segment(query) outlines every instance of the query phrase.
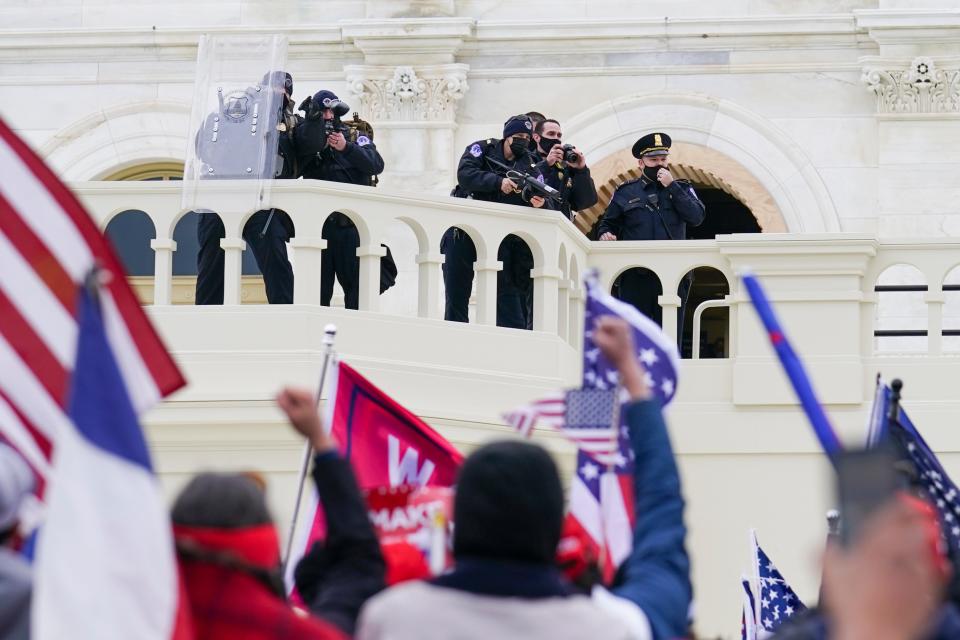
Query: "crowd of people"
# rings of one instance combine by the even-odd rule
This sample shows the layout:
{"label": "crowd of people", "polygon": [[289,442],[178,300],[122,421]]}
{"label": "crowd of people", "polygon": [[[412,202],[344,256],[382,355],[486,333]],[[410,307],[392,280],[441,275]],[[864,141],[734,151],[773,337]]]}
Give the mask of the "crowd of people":
{"label": "crowd of people", "polygon": [[[623,405],[634,457],[633,486],[636,517],[632,550],[609,583],[604,583],[594,557],[571,573],[570,559],[559,550],[565,508],[564,493],[556,464],[543,448],[525,441],[505,440],[481,446],[466,459],[458,475],[453,510],[452,569],[435,576],[405,554],[388,553],[380,546],[352,468],[324,428],[311,392],[285,388],[276,403],[313,449],[312,477],[322,505],[327,534],[298,563],[294,572],[299,604],[291,604],[283,581],[278,533],[267,507],[263,479],[252,473],[202,473],[187,484],[173,503],[171,518],[188,621],[195,638],[260,640],[286,638],[401,640],[520,638],[668,639],[692,637],[693,592],[685,540],[684,499],[676,461],[658,402],[652,397],[625,321],[601,316],[594,328],[594,342],[618,371],[629,400]],[[833,545],[826,550],[820,606],[782,627],[775,637],[850,640],[898,640],[958,637],[958,613],[946,590],[953,571],[943,555],[935,510],[918,498],[901,495],[874,511],[852,545]],[[0,638],[29,638],[30,566],[17,551],[19,515],[34,486],[31,471],[13,450],[0,445]]]}
{"label": "crowd of people", "polygon": [[[560,122],[535,111],[509,117],[498,136],[469,143],[460,157],[453,196],[555,211],[572,220],[578,211],[597,205],[599,196],[583,152],[564,141]],[[280,96],[276,147],[280,158],[271,177],[286,179],[301,178],[373,186],[386,165],[374,142],[372,126],[358,119],[343,121],[350,108],[332,91],[322,90],[304,100],[296,113],[291,74],[275,73],[273,85]],[[641,175],[618,186],[595,232],[597,240],[680,240],[686,238],[686,227],[702,224],[706,209],[689,182],[673,177],[667,162],[672,142],[669,134],[657,132],[642,136],[632,148]],[[293,303],[293,271],[285,249],[295,230],[287,213],[273,209],[254,213],[243,232],[263,276],[267,298],[272,305]],[[357,310],[359,286],[358,231],[353,221],[344,213],[334,212],[325,220],[321,234],[328,244],[321,254],[321,305],[331,304],[335,278],[343,290],[345,308]],[[497,276],[497,326],[532,329],[532,253],[521,237],[510,234],[500,244],[496,257],[503,265]],[[467,322],[477,250],[469,234],[453,222],[442,239],[445,320]],[[219,243],[225,232],[220,218],[211,211],[199,213],[196,304],[223,304],[224,256]],[[227,119],[212,114],[205,125],[216,133],[198,132],[198,154],[202,168],[201,177],[219,177],[221,166],[239,163],[227,140]],[[617,295],[660,322],[659,283],[652,273],[633,270],[617,281]],[[389,248],[381,263],[381,293],[394,284],[397,273]],[[688,276],[679,290],[682,310],[691,284]],[[245,137],[247,121],[237,116],[234,124]]]}

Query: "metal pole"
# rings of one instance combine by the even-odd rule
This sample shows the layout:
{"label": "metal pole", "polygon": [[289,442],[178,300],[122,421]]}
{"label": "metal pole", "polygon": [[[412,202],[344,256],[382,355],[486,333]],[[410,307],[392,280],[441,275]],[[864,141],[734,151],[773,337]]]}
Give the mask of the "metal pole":
{"label": "metal pole", "polygon": [[[304,448],[294,509],[288,536],[287,544],[284,555],[281,575],[285,575],[291,552],[296,529],[303,491],[312,451],[312,444],[307,440]],[[333,347],[337,329],[335,325],[329,324],[325,326],[323,339],[324,355],[316,398],[316,403],[318,407],[321,399],[329,363],[334,353]]]}

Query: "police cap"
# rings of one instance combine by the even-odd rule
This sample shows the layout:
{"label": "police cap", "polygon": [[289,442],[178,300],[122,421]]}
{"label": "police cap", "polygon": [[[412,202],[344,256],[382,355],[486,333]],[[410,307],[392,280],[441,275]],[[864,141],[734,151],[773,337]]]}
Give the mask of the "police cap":
{"label": "police cap", "polygon": [[638,139],[632,148],[632,155],[638,159],[644,156],[659,156],[668,155],[672,142],[671,137],[665,133],[650,133]]}

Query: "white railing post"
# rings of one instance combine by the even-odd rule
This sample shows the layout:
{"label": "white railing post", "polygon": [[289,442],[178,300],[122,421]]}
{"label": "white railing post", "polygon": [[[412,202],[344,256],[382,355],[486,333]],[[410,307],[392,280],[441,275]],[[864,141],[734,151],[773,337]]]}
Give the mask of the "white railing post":
{"label": "white railing post", "polygon": [[246,247],[246,242],[239,238],[228,238],[220,239],[220,246],[225,251],[224,262],[224,305],[240,304],[241,296],[242,254]]}
{"label": "white railing post", "polygon": [[152,239],[150,245],[154,252],[154,298],[153,305],[171,305],[172,287],[172,264],[173,252],[176,251],[177,243],[170,238]]}
{"label": "white railing post", "polygon": [[478,259],[475,263],[476,298],[477,302],[476,320],[477,324],[496,325],[497,297],[497,274],[502,268],[502,262],[497,260],[482,262]]}
{"label": "white railing post", "polygon": [[379,244],[372,244],[358,247],[356,254],[359,260],[359,292],[358,309],[362,311],[379,311],[380,282],[380,258],[386,255],[386,249]]}
{"label": "white railing post", "polygon": [[945,298],[943,292],[938,285],[930,285],[928,292],[925,294],[924,299],[927,305],[928,327],[927,326],[928,349],[928,354],[932,356],[938,356],[942,354],[942,348],[943,310],[945,302]]}
{"label": "white railing post", "polygon": [[559,281],[563,273],[556,267],[545,267],[531,270],[534,289],[533,330],[556,333],[558,329],[558,319],[556,311],[558,307],[558,295]]}
{"label": "white railing post", "polygon": [[570,279],[561,279],[558,283],[557,320],[557,334],[564,340],[568,339],[569,324],[568,324],[570,308],[569,299]]}
{"label": "white railing post", "polygon": [[439,297],[442,266],[445,256],[439,253],[421,253],[416,256],[415,261],[419,265],[418,282],[418,316],[424,318],[443,319],[443,310]]}
{"label": "white railing post", "polygon": [[662,329],[665,334],[679,344],[679,331],[683,328],[678,328],[677,315],[681,301],[679,296],[675,294],[666,294],[658,297],[658,302],[662,309]]}
{"label": "white railing post", "polygon": [[322,252],[326,247],[327,241],[319,237],[294,237],[290,241],[288,246],[292,248],[293,253],[294,277],[294,304],[300,304],[319,305],[321,300],[320,283]]}
{"label": "white railing post", "polygon": [[569,291],[569,326],[567,338],[568,343],[576,349],[580,349],[584,329],[582,326],[585,302],[584,297],[584,289],[573,282],[573,286]]}

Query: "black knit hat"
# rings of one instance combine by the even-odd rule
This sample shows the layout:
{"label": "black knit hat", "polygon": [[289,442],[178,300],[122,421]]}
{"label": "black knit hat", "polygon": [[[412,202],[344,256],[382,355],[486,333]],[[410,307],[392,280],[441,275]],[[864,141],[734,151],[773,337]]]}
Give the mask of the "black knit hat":
{"label": "black knit hat", "polygon": [[564,497],[558,470],[551,456],[541,447],[526,442],[502,441],[486,445],[469,456],[460,470],[454,506],[455,525],[453,544],[454,554],[457,558],[467,556],[545,564],[553,563],[561,532],[564,510]]}
{"label": "black knit hat", "polygon": [[236,473],[202,473],[193,478],[181,492],[173,505],[171,517],[174,524],[186,526],[231,529],[270,523],[271,519],[266,504],[265,494],[261,488],[249,475]]}

